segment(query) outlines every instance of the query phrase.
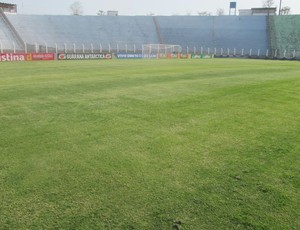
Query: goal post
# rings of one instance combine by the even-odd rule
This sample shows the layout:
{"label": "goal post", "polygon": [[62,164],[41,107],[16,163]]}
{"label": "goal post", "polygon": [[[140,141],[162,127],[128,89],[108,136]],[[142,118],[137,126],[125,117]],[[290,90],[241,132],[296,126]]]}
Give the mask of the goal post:
{"label": "goal post", "polygon": [[179,45],[167,44],[146,44],[142,46],[142,52],[144,57],[147,56],[149,57],[153,55],[158,55],[156,56],[162,55],[173,54],[177,54],[181,53],[182,49],[183,48]]}

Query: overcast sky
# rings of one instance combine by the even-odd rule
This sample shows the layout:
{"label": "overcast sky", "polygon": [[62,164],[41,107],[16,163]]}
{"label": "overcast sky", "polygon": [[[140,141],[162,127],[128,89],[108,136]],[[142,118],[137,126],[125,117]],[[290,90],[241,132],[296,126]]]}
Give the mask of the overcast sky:
{"label": "overcast sky", "polygon": [[[229,2],[235,0],[0,0],[1,2],[18,4],[18,12],[24,14],[36,14],[67,15],[71,14],[70,7],[71,4],[77,1],[81,3],[84,15],[96,15],[99,10],[107,11],[110,10],[118,10],[120,15],[148,15],[151,13],[155,15],[196,15],[200,12],[207,11],[215,15],[218,8],[224,9],[226,15],[229,13]],[[236,0],[237,4],[237,9],[249,9],[255,7],[261,7],[264,0]],[[282,0],[282,6],[290,6],[292,14],[300,14],[300,0]],[[280,0],[274,0],[275,4],[274,6],[279,6]]]}

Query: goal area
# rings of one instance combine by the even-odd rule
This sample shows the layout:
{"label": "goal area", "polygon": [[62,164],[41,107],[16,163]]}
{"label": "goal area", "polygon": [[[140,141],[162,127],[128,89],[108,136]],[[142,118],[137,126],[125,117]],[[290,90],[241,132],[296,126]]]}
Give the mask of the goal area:
{"label": "goal area", "polygon": [[146,44],[142,46],[142,49],[143,55],[149,55],[170,54],[177,54],[181,53],[182,49],[183,48],[179,45],[167,44]]}

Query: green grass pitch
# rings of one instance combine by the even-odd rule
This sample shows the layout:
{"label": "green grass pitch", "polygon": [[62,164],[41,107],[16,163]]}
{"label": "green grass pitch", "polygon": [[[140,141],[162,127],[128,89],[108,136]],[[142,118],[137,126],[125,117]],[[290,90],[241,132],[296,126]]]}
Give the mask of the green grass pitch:
{"label": "green grass pitch", "polygon": [[299,229],[300,197],[299,167],[300,141],[300,62],[254,60],[214,59],[210,60],[133,60],[0,63],[0,199],[0,229],[209,229]]}

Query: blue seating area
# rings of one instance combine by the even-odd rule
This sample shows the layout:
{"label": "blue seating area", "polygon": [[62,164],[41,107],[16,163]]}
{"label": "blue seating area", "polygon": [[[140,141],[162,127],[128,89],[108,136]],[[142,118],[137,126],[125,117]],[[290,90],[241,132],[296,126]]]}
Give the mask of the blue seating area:
{"label": "blue seating area", "polygon": [[130,47],[134,45],[134,44],[139,47],[146,43],[158,43],[155,27],[152,17],[148,17],[138,16],[134,17],[126,16],[111,17],[105,16],[53,16],[31,15],[25,15],[11,14],[7,16],[25,42],[29,44],[36,44],[45,45],[46,42],[50,46],[67,44],[70,45],[76,44],[77,46],[94,44],[95,48],[101,44],[105,49],[109,44],[115,49],[117,44],[124,47],[126,44]]}
{"label": "blue seating area", "polygon": [[239,50],[244,49],[245,51],[251,49],[256,50],[260,49],[263,53],[268,49],[267,32],[267,18],[264,16],[243,16],[239,17],[235,16],[204,17],[186,16],[174,16],[172,17],[158,17],[158,20],[161,27],[161,33],[165,43],[177,44],[181,45],[183,49],[187,47],[191,48],[196,47],[196,48],[203,47],[206,51],[208,47],[210,50],[219,49],[235,49]]}
{"label": "blue seating area", "polygon": [[4,46],[5,48],[12,49],[13,42],[12,44],[11,40],[12,36],[11,36],[10,32],[6,26],[5,25],[5,24],[1,17],[0,20],[0,36],[1,40],[0,41],[0,45],[3,50]]}
{"label": "blue seating area", "polygon": [[[212,51],[218,49],[231,50],[235,49],[239,51],[243,49],[248,53],[250,49],[259,50],[263,53],[268,49],[268,43],[267,16],[220,16],[216,17],[212,16],[205,17],[197,16],[120,16],[63,16],[7,14],[7,17],[24,42],[30,44],[37,46],[45,46],[52,47],[57,46],[61,47],[67,45],[71,50],[73,46],[79,47],[84,44],[87,47],[93,46],[96,49],[102,48],[107,50],[109,46],[112,50],[123,49],[133,50],[133,45],[137,50],[141,49],[143,44],[155,44],[160,43],[181,45],[184,51],[189,48],[190,50],[197,49],[198,52],[201,46],[205,52],[208,48]],[[0,42],[11,49],[11,44],[6,43],[11,39],[0,30]]]}
{"label": "blue seating area", "polygon": [[3,12],[1,10],[0,15],[0,53],[2,49],[3,50],[12,50],[19,49],[18,41],[15,38],[8,24],[7,24],[5,16]]}

